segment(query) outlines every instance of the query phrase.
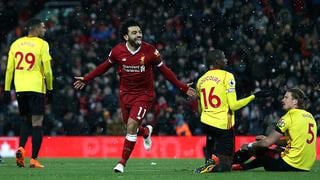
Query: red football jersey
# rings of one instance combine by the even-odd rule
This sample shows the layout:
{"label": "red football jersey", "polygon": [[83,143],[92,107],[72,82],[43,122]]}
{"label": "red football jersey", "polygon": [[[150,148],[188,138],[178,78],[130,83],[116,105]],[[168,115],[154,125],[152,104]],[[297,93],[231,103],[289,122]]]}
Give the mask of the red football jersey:
{"label": "red football jersey", "polygon": [[183,92],[187,93],[189,87],[185,84],[179,81],[174,74],[161,60],[159,52],[151,45],[142,41],[141,45],[135,52],[131,52],[127,47],[125,43],[120,43],[113,48],[109,55],[108,59],[91,72],[84,77],[84,81],[88,83],[92,79],[102,74],[115,64],[117,64],[118,68],[117,70],[120,77],[120,97],[121,101],[131,104],[132,103],[142,101],[152,101],[155,96],[154,88],[154,84],[153,69],[157,67],[164,77],[177,87]]}
{"label": "red football jersey", "polygon": [[141,47],[134,52],[129,51],[125,43],[120,43],[114,47],[110,53],[108,58],[109,62],[113,64],[117,64],[118,66],[117,70],[120,78],[120,94],[145,95],[149,96],[154,97],[154,80],[153,69],[157,66],[161,66],[162,62],[159,53],[154,46],[144,42],[142,42]]}

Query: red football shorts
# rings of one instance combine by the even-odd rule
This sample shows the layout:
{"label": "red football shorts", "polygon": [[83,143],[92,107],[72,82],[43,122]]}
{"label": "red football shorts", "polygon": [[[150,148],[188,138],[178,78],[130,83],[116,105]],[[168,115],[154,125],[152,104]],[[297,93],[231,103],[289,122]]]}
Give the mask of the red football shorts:
{"label": "red football shorts", "polygon": [[140,125],[145,116],[150,110],[152,108],[153,102],[153,98],[149,96],[143,95],[137,96],[127,95],[124,95],[120,96],[120,104],[123,120],[125,123],[126,125],[127,123],[129,118],[131,118],[138,122]]}

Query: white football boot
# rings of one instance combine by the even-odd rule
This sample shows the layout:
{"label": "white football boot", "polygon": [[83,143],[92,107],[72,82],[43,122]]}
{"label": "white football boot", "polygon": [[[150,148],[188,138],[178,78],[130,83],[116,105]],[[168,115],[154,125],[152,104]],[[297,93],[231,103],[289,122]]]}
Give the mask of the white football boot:
{"label": "white football boot", "polygon": [[149,129],[149,133],[147,137],[145,138],[143,138],[144,146],[145,150],[149,151],[151,149],[152,143],[151,136],[153,129],[154,128],[150,125],[148,125],[145,127]]}
{"label": "white football boot", "polygon": [[123,173],[124,171],[124,166],[120,163],[119,163],[113,168],[115,169],[113,169],[115,173]]}

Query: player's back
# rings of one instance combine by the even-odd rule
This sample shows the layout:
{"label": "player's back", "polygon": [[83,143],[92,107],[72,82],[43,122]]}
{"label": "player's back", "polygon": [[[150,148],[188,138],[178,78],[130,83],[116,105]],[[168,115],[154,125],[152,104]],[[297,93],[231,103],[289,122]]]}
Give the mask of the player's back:
{"label": "player's back", "polygon": [[[214,69],[215,70],[210,70],[202,76],[199,79],[197,83],[197,87],[199,94],[201,105],[202,112],[201,113],[201,121],[206,124],[223,129],[227,129],[231,128],[234,124],[233,118],[228,118],[229,107],[227,99],[227,92],[231,86],[228,86],[229,81],[234,83],[234,78],[232,74],[224,70]],[[232,88],[233,88],[235,84],[232,84]]]}
{"label": "player's back", "polygon": [[10,61],[14,69],[14,80],[15,88],[17,92],[30,91],[44,93],[46,87],[45,87],[42,61],[50,61],[51,57],[49,53],[49,47],[47,42],[40,38],[36,37],[31,37],[25,36],[27,37],[22,37],[18,39],[12,44],[10,48],[8,61]]}
{"label": "player's back", "polygon": [[301,169],[309,170],[312,166],[315,160],[316,156],[316,148],[317,126],[315,121],[312,115],[308,112],[304,110],[300,109],[291,109],[283,118],[289,119],[284,122],[289,123],[282,126],[288,126],[286,133],[290,140],[289,141],[288,150],[283,152],[283,158],[286,162],[295,167]]}

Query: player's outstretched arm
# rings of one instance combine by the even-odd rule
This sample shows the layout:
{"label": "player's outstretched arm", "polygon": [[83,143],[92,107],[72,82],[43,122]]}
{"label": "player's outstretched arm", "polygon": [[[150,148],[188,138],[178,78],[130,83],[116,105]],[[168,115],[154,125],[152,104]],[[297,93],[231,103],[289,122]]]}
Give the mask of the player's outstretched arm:
{"label": "player's outstretched arm", "polygon": [[159,70],[165,78],[177,87],[183,92],[187,94],[187,95],[191,97],[191,96],[195,97],[196,93],[196,90],[191,87],[192,83],[185,84],[179,81],[176,77],[174,73],[164,64],[158,67]]}
{"label": "player's outstretched arm", "polygon": [[80,90],[84,88],[86,84],[84,80],[84,77],[74,77],[76,81],[75,81],[73,85],[76,90]]}
{"label": "player's outstretched arm", "polygon": [[84,77],[74,77],[76,81],[75,80],[74,85],[73,83],[75,89],[80,90],[84,88],[88,82],[96,77],[101,75],[107,71],[112,65],[111,60],[110,62],[108,58],[106,61],[105,61],[101,64],[99,66]]}
{"label": "player's outstretched arm", "polygon": [[236,92],[230,92],[232,93],[227,93],[227,97],[230,109],[233,111],[239,110],[239,109],[244,107],[245,106],[253,100],[254,100],[254,96],[252,95],[242,99],[238,100],[237,101],[237,97]]}

